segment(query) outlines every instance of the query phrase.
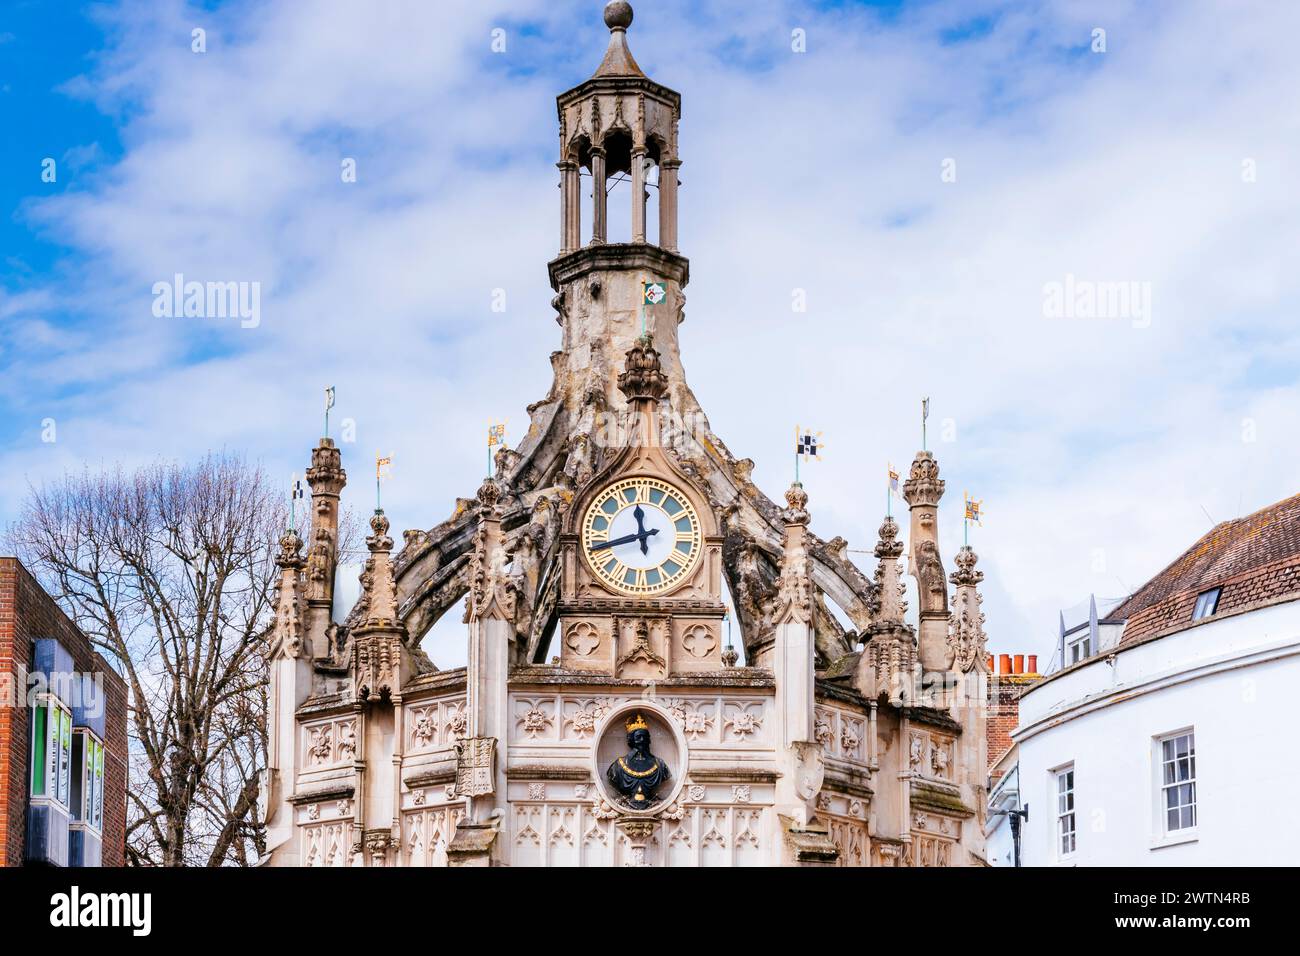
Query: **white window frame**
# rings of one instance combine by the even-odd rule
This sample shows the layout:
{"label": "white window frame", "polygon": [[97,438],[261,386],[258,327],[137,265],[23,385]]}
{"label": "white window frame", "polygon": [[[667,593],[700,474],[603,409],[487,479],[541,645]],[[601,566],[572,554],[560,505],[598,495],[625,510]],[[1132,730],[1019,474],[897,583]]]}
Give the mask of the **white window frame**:
{"label": "white window frame", "polygon": [[[1078,827],[1077,779],[1075,765],[1071,763],[1056,768],[1050,772],[1050,805],[1053,809],[1052,818],[1052,835],[1055,859],[1061,863],[1071,862],[1077,853]],[[1069,788],[1066,792],[1061,790],[1062,779],[1069,775]],[[1069,838],[1069,846],[1066,850],[1064,838],[1068,832]],[[1069,819],[1069,830],[1065,830],[1065,821]],[[1068,795],[1068,807],[1065,806],[1064,798]]]}
{"label": "white window frame", "polygon": [[[1091,645],[1091,633],[1087,632],[1082,636],[1066,643],[1065,652],[1067,659],[1064,666],[1069,666],[1089,658],[1093,652]],[[1077,655],[1075,653],[1076,649],[1080,649]]]}
{"label": "white window frame", "polygon": [[103,813],[104,743],[89,728],[76,728],[74,732],[74,739],[80,736],[82,745],[80,805],[72,808],[74,821],[97,832],[102,832]]}
{"label": "white window frame", "polygon": [[[1197,840],[1200,818],[1197,791],[1198,778],[1195,728],[1191,726],[1154,736],[1152,743],[1153,787],[1153,848]],[[1190,803],[1179,802],[1180,820],[1184,809],[1190,808],[1191,823],[1187,826],[1169,827],[1168,792],[1173,788],[1190,787]],[[1190,748],[1186,758],[1179,758],[1176,753],[1172,760],[1165,760],[1165,743],[1173,744],[1183,737],[1190,738]],[[1187,760],[1186,777],[1178,780],[1179,762]],[[1173,765],[1174,780],[1166,781],[1166,765]]]}
{"label": "white window frame", "polygon": [[1217,612],[1217,607],[1222,595],[1222,587],[1215,587],[1202,592],[1197,597],[1193,610],[1192,621],[1204,620],[1213,617]]}
{"label": "white window frame", "polygon": [[[29,740],[29,780],[27,795],[29,801],[56,803],[69,810],[72,754],[72,711],[53,694],[39,694],[32,708],[44,708],[43,740]],[[36,761],[38,748],[43,752],[44,773],[41,794],[35,793]],[[33,719],[31,726],[35,730]]]}

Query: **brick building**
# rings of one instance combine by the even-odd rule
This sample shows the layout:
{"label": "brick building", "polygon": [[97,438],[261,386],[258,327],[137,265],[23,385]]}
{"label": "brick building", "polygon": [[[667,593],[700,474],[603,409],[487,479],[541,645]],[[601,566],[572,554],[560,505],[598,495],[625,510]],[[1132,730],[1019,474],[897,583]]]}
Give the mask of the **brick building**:
{"label": "brick building", "polygon": [[1002,759],[1012,748],[1011,732],[1016,728],[1019,717],[1019,698],[1025,690],[1043,679],[1037,670],[1037,655],[1018,655],[1000,654],[995,667],[993,655],[989,655],[988,666],[990,677],[988,688],[988,714],[986,727],[988,763],[991,784],[996,783],[1005,772]]}
{"label": "brick building", "polygon": [[17,559],[0,557],[0,866],[31,864],[120,866],[124,864],[127,742],[126,737],[127,685]]}

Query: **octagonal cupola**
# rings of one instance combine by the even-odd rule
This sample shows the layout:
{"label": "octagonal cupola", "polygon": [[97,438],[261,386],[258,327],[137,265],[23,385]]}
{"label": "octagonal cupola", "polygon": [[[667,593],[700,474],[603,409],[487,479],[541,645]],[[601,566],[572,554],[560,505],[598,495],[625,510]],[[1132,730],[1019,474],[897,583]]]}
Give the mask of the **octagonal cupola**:
{"label": "octagonal cupola", "polygon": [[[560,159],[562,203],[561,257],[585,247],[614,242],[651,245],[670,252],[677,252],[677,187],[678,181],[677,126],[680,116],[680,94],[647,78],[628,47],[627,32],[634,18],[630,3],[614,0],[606,5],[603,17],[611,35],[605,55],[591,78],[557,97],[561,153]],[[630,202],[631,208],[625,235],[610,235],[609,202]],[[650,204],[657,205],[657,222],[647,220]]]}

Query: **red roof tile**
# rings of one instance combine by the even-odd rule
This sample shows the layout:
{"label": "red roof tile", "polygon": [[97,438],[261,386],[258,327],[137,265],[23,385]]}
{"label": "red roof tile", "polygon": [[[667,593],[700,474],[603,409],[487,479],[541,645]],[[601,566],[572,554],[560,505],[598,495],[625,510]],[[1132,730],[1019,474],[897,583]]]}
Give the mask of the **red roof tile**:
{"label": "red roof tile", "polygon": [[1107,616],[1108,620],[1127,620],[1120,646],[1181,629],[1189,624],[1197,595],[1216,586],[1222,588],[1215,616],[1290,597],[1300,598],[1300,493],[1247,516],[1219,524]]}

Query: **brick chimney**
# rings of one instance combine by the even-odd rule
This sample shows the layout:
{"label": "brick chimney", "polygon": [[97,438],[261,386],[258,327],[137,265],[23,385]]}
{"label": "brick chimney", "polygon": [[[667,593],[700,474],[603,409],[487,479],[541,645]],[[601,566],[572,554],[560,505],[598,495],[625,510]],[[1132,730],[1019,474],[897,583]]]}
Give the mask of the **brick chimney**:
{"label": "brick chimney", "polygon": [[[1044,679],[1037,672],[1037,655],[999,654],[996,671],[992,666],[993,655],[989,655],[990,673],[988,690],[987,746],[990,771],[1012,746],[1010,734],[1018,724],[1019,699],[1022,693]],[[997,779],[999,773],[992,778]]]}

